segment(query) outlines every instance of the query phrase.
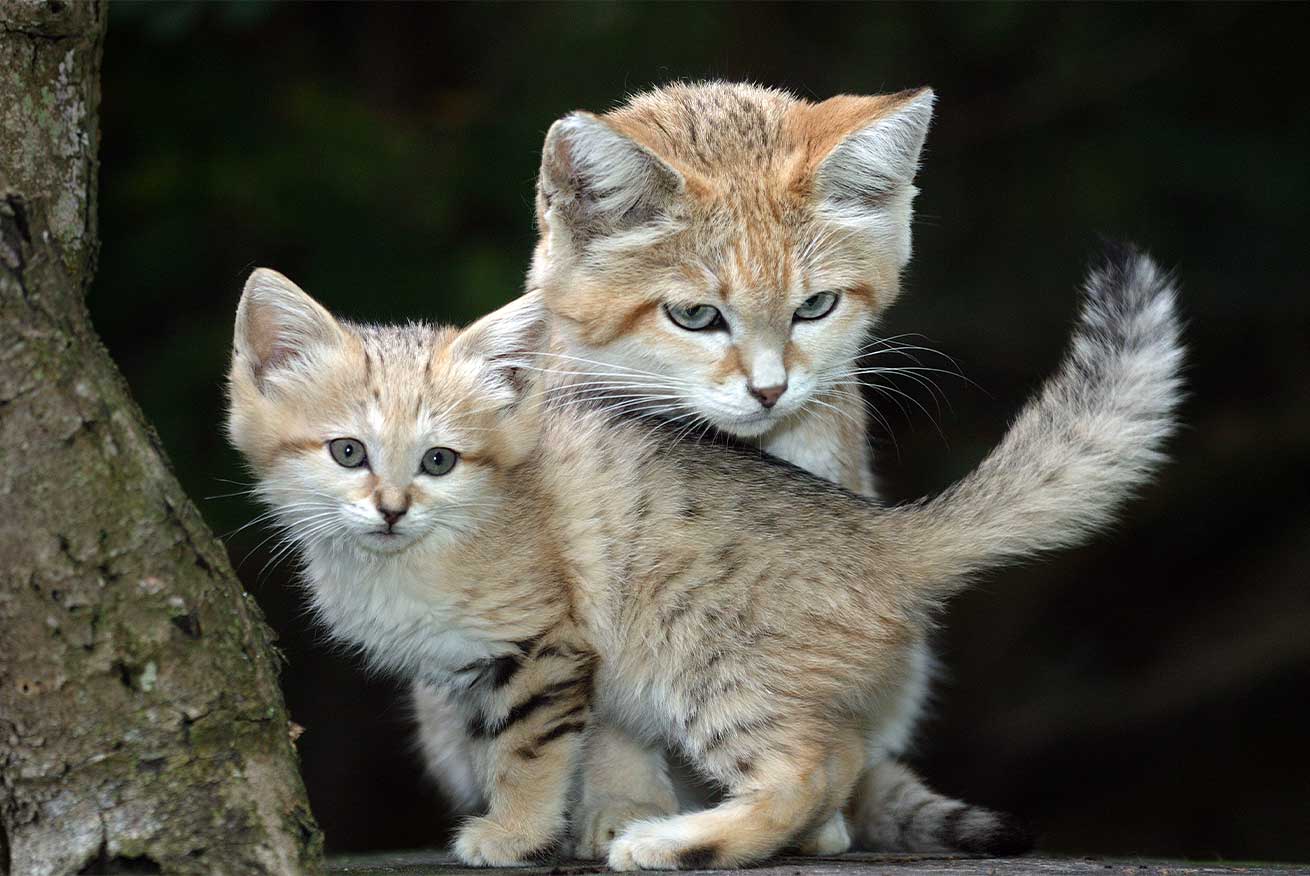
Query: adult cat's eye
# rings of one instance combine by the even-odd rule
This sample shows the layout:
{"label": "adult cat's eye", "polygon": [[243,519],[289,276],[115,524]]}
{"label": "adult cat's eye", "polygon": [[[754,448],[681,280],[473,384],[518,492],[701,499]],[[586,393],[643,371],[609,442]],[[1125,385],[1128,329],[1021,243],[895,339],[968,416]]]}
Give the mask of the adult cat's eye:
{"label": "adult cat's eye", "polygon": [[339,465],[349,468],[354,468],[363,464],[367,459],[366,451],[362,442],[352,438],[337,438],[329,442],[328,447],[331,456]]}
{"label": "adult cat's eye", "polygon": [[795,319],[804,320],[814,320],[819,319],[829,314],[837,304],[839,297],[836,292],[824,291],[812,295],[803,301],[794,313]]}
{"label": "adult cat's eye", "polygon": [[691,331],[699,331],[714,328],[721,328],[725,325],[719,310],[711,305],[701,304],[689,306],[666,304],[664,309],[669,318],[681,328]]}
{"label": "adult cat's eye", "polygon": [[458,453],[452,449],[441,447],[433,447],[426,451],[421,462],[421,468],[422,472],[431,476],[441,476],[450,472],[456,464],[458,457]]}

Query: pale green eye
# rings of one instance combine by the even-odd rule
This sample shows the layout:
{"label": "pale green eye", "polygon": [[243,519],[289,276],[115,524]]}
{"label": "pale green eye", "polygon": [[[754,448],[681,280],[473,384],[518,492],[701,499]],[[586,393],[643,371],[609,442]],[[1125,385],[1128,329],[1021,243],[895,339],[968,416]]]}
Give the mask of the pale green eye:
{"label": "pale green eye", "polygon": [[436,477],[444,475],[450,472],[456,464],[458,457],[457,452],[451,449],[442,447],[433,447],[425,452],[421,465],[422,472],[428,475]]}
{"label": "pale green eye", "polygon": [[797,320],[816,320],[829,314],[833,309],[838,301],[839,297],[837,293],[829,291],[823,291],[815,294],[806,299],[795,311],[794,315]]}
{"label": "pale green eye", "polygon": [[331,456],[339,465],[349,468],[354,468],[366,463],[367,457],[365,447],[362,442],[352,438],[338,438],[329,442],[328,447]]}
{"label": "pale green eye", "polygon": [[673,322],[682,328],[691,331],[697,331],[723,327],[723,319],[718,309],[710,305],[702,304],[687,306],[668,304],[665,308],[665,312]]}

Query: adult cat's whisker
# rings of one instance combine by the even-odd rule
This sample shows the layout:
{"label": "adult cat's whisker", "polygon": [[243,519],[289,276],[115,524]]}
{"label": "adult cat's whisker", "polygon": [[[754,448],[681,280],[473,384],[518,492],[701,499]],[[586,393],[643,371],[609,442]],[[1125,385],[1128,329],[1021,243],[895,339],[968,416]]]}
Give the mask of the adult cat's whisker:
{"label": "adult cat's whisker", "polygon": [[851,377],[860,376],[876,376],[880,375],[903,376],[928,390],[933,400],[939,416],[941,415],[941,404],[945,403],[949,410],[950,402],[944,391],[934,382],[916,374],[912,370],[897,368],[878,368],[876,369],[862,369],[851,373]]}
{"label": "adult cat's whisker", "polygon": [[904,398],[916,406],[928,419],[943,441],[945,445],[949,447],[949,443],[939,423],[925,406],[911,395],[895,387],[871,382],[863,384],[876,392],[884,395],[893,394]]}
{"label": "adult cat's whisker", "polygon": [[959,371],[922,366],[869,366],[867,367],[858,367],[846,373],[852,376],[861,376],[869,374],[903,374],[907,375],[922,374],[941,374],[961,380],[980,390],[987,391],[978,383]]}
{"label": "adult cat's whisker", "polygon": [[811,399],[809,403],[813,404],[832,411],[844,418],[856,426],[862,428],[864,424],[857,418],[849,412],[831,403],[825,401],[816,397]]}
{"label": "adult cat's whisker", "polygon": [[562,390],[553,394],[552,403],[557,397],[565,401],[570,401],[576,398],[592,398],[602,396],[616,397],[622,395],[642,394],[651,395],[650,390],[668,390],[659,394],[671,397],[675,394],[672,387],[662,386],[648,386],[613,383],[583,388]]}
{"label": "adult cat's whisker", "polygon": [[924,337],[914,333],[910,333],[877,340],[861,347],[853,359],[869,356],[885,354],[900,354],[914,359],[910,351],[934,355],[948,361],[954,368],[959,369],[958,362],[950,355],[929,346],[918,344],[893,343],[899,339],[907,337]]}
{"label": "adult cat's whisker", "polygon": [[[681,399],[679,395],[672,394],[662,395],[644,395],[636,396],[629,394],[619,394],[606,396],[587,396],[563,401],[553,405],[554,409],[563,410],[582,407],[593,406],[600,410],[610,412],[621,409],[630,404],[637,403],[675,401]],[[608,402],[615,402],[618,404],[605,404]]]}
{"label": "adult cat's whisker", "polygon": [[587,381],[575,381],[547,387],[539,391],[536,395],[568,392],[587,387],[616,385],[638,387],[652,387],[656,388],[669,387],[673,385],[671,381],[636,381],[625,375],[583,375],[595,378]]}
{"label": "adult cat's whisker", "polygon": [[603,367],[599,369],[579,369],[571,370],[533,365],[521,365],[522,370],[528,370],[541,373],[565,376],[604,377],[610,377],[628,379],[644,378],[660,382],[668,382],[668,376],[648,372],[623,370],[606,370],[612,367],[597,362]]}
{"label": "adult cat's whisker", "polygon": [[536,355],[586,363],[600,366],[606,368],[663,379],[666,379],[666,375],[611,363],[587,358],[551,352],[541,352]]}

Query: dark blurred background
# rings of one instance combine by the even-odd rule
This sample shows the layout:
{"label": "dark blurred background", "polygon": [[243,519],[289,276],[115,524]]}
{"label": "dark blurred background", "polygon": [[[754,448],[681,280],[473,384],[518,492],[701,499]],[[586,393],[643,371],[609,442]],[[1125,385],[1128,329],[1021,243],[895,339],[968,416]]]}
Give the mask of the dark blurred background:
{"label": "dark blurred background", "polygon": [[[231,494],[246,477],[221,434],[221,390],[237,293],[251,266],[277,266],[333,308],[359,318],[469,320],[516,295],[533,245],[532,193],[541,139],[552,120],[575,107],[603,111],[629,93],[675,78],[727,77],[783,86],[813,98],[934,85],[940,101],[921,176],[914,264],[885,332],[921,332],[983,388],[945,377],[940,415],[926,390],[903,384],[933,415],[881,405],[894,431],[878,434],[880,472],[892,499],[937,490],[976,463],[1059,354],[1074,312],[1073,288],[1101,233],[1136,240],[1176,270],[1186,294],[1192,391],[1173,463],[1113,534],[1084,549],[994,579],[956,604],[939,636],[946,672],[916,762],[940,790],[1028,817],[1053,851],[1310,860],[1310,503],[1310,298],[1305,277],[1310,190],[1310,115],[1300,76],[1310,10],[1306,6],[820,5],[184,5],[113,3],[104,71],[100,270],[90,301],[96,323],[162,437],[183,482],[219,534],[237,529],[256,509]],[[251,529],[229,538],[231,556],[277,630],[289,661],[283,677],[314,809],[334,851],[441,844],[450,826],[444,803],[421,779],[404,704],[390,681],[367,677],[321,644],[284,565],[268,568],[267,533]]]}

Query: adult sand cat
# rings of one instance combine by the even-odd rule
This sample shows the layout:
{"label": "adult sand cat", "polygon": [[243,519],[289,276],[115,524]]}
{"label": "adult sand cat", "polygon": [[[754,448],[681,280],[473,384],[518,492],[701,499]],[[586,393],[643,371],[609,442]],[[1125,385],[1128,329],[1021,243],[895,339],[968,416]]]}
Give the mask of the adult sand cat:
{"label": "adult sand cat", "polygon": [[[616,869],[737,866],[759,860],[832,820],[846,803],[914,660],[914,646],[943,603],[979,571],[1088,537],[1161,461],[1160,444],[1171,430],[1181,357],[1171,288],[1148,260],[1127,252],[1092,276],[1071,353],[976,471],[934,499],[888,509],[748,447],[683,441],[666,429],[542,393],[525,366],[544,339],[538,298],[530,295],[461,332],[424,326],[368,327],[339,322],[279,274],[255,271],[238,308],[229,390],[229,435],[258,474],[258,488],[301,555],[313,606],[330,631],[381,667],[454,692],[489,812],[462,825],[454,848],[467,864],[514,865],[551,850],[565,832],[568,793],[593,721],[603,720],[650,744],[671,744],[729,791],[723,803],[705,811],[629,823],[610,845],[607,862]],[[958,830],[966,810],[945,821]]]}
{"label": "adult sand cat", "polygon": [[[865,413],[859,387],[861,353],[874,352],[868,363],[891,363],[892,347],[868,343],[875,320],[899,295],[900,274],[910,258],[913,180],[933,109],[931,90],[806,102],[780,91],[735,84],[671,85],[639,96],[604,117],[578,112],[554,123],[545,141],[537,201],[540,236],[528,285],[542,294],[554,317],[556,357],[547,363],[627,411],[665,416],[693,429],[710,425],[860,494],[873,494]],[[849,814],[855,842],[862,847],[1006,853],[1024,846],[1024,834],[998,814],[977,807],[961,819],[957,803],[932,792],[896,759],[908,746],[927,691],[932,660],[925,641],[920,639],[862,777]],[[632,818],[671,812],[678,806],[661,755],[614,731],[595,735],[574,821],[578,855],[603,858],[609,838]],[[419,685],[414,692],[427,766],[453,800],[478,808],[477,781],[467,770],[466,735],[440,693]],[[838,820],[803,843],[804,851],[841,852],[849,845],[845,821]],[[945,816],[955,813],[957,829],[948,831]]]}

